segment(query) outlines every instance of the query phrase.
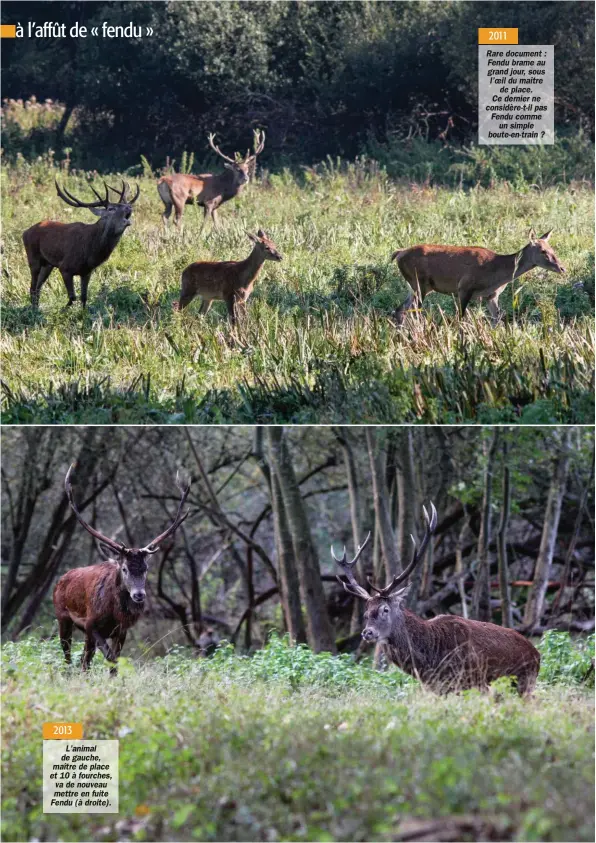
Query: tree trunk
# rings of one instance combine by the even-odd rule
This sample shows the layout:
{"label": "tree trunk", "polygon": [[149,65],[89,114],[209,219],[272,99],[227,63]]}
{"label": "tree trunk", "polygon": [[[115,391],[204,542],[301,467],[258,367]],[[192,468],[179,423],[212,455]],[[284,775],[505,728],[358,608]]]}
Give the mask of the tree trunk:
{"label": "tree trunk", "polygon": [[499,429],[494,429],[490,440],[484,436],[483,443],[483,450],[485,462],[484,475],[484,487],[480,529],[477,554],[478,558],[477,576],[475,581],[472,602],[472,615],[474,619],[486,622],[491,622],[489,564],[488,556],[491,539],[491,516],[492,484],[495,453],[499,437]]}
{"label": "tree trunk", "polygon": [[[415,470],[412,429],[408,427],[399,431],[398,447],[396,455],[397,470],[396,474],[397,486],[397,539],[400,568],[402,569],[411,561],[412,547],[411,535],[417,540],[417,520],[419,516],[418,484]],[[417,604],[426,558],[416,568],[409,579],[409,589],[406,599],[406,605],[414,611]]]}
{"label": "tree trunk", "polygon": [[280,586],[280,592],[286,627],[292,643],[303,643],[307,640],[300,598],[300,585],[292,541],[283,500],[279,479],[275,470],[270,469],[269,473],[271,478],[271,497]]}
{"label": "tree trunk", "polygon": [[385,433],[382,429],[367,427],[366,432],[367,447],[371,470],[375,516],[382,554],[384,559],[386,580],[390,581],[400,571],[399,552],[391,521],[389,495],[386,482],[386,447],[384,439]]}
{"label": "tree trunk", "polygon": [[[354,553],[356,553],[361,541],[362,505],[360,498],[360,487],[350,429],[342,426],[334,431],[342,450],[346,472],[350,505],[350,511]],[[361,630],[363,617],[363,601],[354,598],[350,626],[350,635],[355,634]],[[354,571],[357,581],[364,585],[365,579],[361,561],[359,560]]]}
{"label": "tree trunk", "polygon": [[308,644],[317,652],[327,650],[335,653],[335,641],[332,627],[328,615],[318,560],[311,535],[309,521],[300,492],[286,438],[286,433],[283,428],[276,426],[269,428],[270,451],[275,474],[279,482],[281,493],[291,535],[294,554],[298,567],[301,594],[306,616]]}
{"label": "tree trunk", "polygon": [[508,462],[508,444],[506,438],[503,442],[503,489],[502,494],[503,498],[501,516],[497,538],[499,583],[501,603],[502,625],[508,628],[513,628],[507,552],[507,536],[509,521],[511,497],[510,478],[510,472]]}
{"label": "tree trunk", "polygon": [[570,430],[565,428],[562,436],[560,450],[554,462],[552,475],[547,502],[539,553],[534,572],[533,583],[530,589],[524,615],[524,625],[529,629],[540,624],[541,617],[543,613],[546,591],[550,576],[558,529],[562,503],[565,491],[569,461],[570,445]]}

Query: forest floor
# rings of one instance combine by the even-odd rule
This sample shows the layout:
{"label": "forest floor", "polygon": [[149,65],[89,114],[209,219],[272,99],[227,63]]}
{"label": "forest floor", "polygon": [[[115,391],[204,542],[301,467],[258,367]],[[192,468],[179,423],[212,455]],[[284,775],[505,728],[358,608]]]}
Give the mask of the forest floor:
{"label": "forest floor", "polygon": [[[220,648],[212,659],[194,659],[175,651],[163,659],[121,661],[119,677],[109,680],[105,661],[98,655],[88,676],[64,666],[58,641],[32,638],[3,647],[3,839],[8,841],[43,840],[251,841],[322,840],[594,841],[594,693],[578,680],[593,651],[593,637],[579,649],[559,634],[548,639],[537,689],[531,700],[521,700],[505,683],[485,696],[475,691],[441,697],[431,695],[395,669],[380,673],[345,656],[315,655],[307,648],[290,648],[277,638],[250,659],[234,655],[228,646]],[[82,721],[85,739],[120,739],[120,815],[42,814],[41,801],[42,722],[47,721]]]}
{"label": "forest floor", "polygon": [[[164,228],[154,178],[140,178],[141,195],[134,209],[134,222],[111,257],[92,275],[87,313],[78,304],[67,311],[64,285],[56,269],[42,290],[39,313],[29,307],[30,276],[21,237],[23,230],[44,218],[92,222],[91,213],[69,208],[56,195],[53,177],[65,175],[42,159],[3,168],[3,406],[5,423],[277,423],[396,422],[573,423],[593,420],[594,193],[590,185],[497,187],[465,190],[398,184],[357,164],[320,166],[297,179],[287,172],[270,176],[221,208],[222,230],[199,235],[203,211],[187,205],[183,232]],[[422,242],[485,246],[502,253],[514,253],[526,243],[531,226],[540,234],[553,227],[552,246],[569,273],[565,278],[535,268],[500,297],[506,317],[493,329],[483,304],[474,304],[460,323],[453,298],[434,294],[398,330],[389,317],[409,291],[390,255],[394,250]],[[247,321],[232,339],[222,302],[200,316],[198,300],[182,313],[173,312],[182,270],[192,261],[241,259],[251,248],[245,233],[262,227],[270,234],[285,260],[265,264],[249,304]],[[68,188],[83,199],[91,195],[86,177],[68,177]]]}

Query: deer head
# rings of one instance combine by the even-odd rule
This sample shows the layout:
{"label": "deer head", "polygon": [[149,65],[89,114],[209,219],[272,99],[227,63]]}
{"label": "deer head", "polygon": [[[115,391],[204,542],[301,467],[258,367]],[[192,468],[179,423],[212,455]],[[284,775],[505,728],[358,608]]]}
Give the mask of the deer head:
{"label": "deer head", "polygon": [[[92,213],[105,221],[109,229],[116,235],[121,235],[126,228],[131,224],[132,206],[138,198],[140,191],[138,184],[134,197],[129,198],[129,185],[123,181],[121,189],[110,187],[104,181],[105,197],[100,196],[93,186],[90,186],[98,201],[84,202],[76,198],[65,188],[61,188],[56,179],[55,183],[58,196],[71,207],[89,209]],[[110,202],[109,195],[110,190],[119,197],[117,202]]]}
{"label": "deer head", "polygon": [[254,243],[259,254],[263,260],[272,260],[278,262],[283,259],[272,240],[268,236],[262,229],[259,229],[256,235],[246,232],[249,239]]}
{"label": "deer head", "polygon": [[534,229],[531,229],[529,235],[529,243],[524,249],[526,258],[532,262],[533,266],[538,267],[561,274],[566,274],[566,269],[560,262],[548,241],[552,233],[552,229],[540,237],[536,237]]}
{"label": "deer head", "polygon": [[365,625],[361,635],[366,641],[375,642],[387,640],[395,624],[403,613],[404,600],[409,586],[397,587],[406,582],[423,557],[430,539],[436,528],[437,514],[432,502],[430,506],[431,511],[430,516],[424,506],[423,511],[427,527],[419,549],[413,536],[411,537],[414,546],[412,559],[402,573],[395,576],[391,582],[383,588],[377,588],[369,581],[369,585],[377,593],[372,595],[356,581],[353,568],[370,538],[370,532],[363,543],[358,549],[355,556],[351,562],[347,562],[345,546],[342,556],[338,558],[331,547],[331,555],[345,575],[346,580],[338,576],[339,581],[347,592],[366,601],[364,616]]}
{"label": "deer head", "polygon": [[143,603],[145,599],[145,587],[148,568],[148,557],[159,550],[159,545],[179,527],[188,516],[188,511],[182,515],[182,509],[189,493],[190,483],[183,484],[178,473],[176,477],[176,483],[181,493],[181,498],[175,518],[171,525],[162,533],[146,546],[141,548],[128,548],[122,543],[109,538],[85,522],[74,502],[70,477],[76,464],[72,464],[68,469],[65,479],[65,491],[71,507],[79,523],[96,539],[103,554],[108,555],[115,554],[115,562],[119,567],[123,586],[128,592],[135,603]]}
{"label": "deer head", "polygon": [[232,174],[234,182],[234,186],[243,186],[249,182],[251,175],[254,175],[254,171],[256,164],[256,158],[262,151],[264,147],[265,137],[265,133],[257,129],[254,132],[254,151],[252,155],[249,148],[243,160],[239,155],[235,158],[231,158],[221,152],[220,148],[214,142],[215,134],[211,132],[208,136],[209,145],[218,155],[224,159],[224,167],[229,170]]}

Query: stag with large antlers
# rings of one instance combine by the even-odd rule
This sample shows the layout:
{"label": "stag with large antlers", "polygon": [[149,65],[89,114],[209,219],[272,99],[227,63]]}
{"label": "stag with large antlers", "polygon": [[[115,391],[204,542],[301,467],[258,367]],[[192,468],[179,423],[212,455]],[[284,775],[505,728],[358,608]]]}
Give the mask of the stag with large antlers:
{"label": "stag with large antlers", "polygon": [[[81,305],[86,307],[88,286],[92,271],[107,260],[118,244],[125,230],[131,223],[132,207],[139,195],[139,186],[134,197],[129,198],[129,185],[123,182],[121,189],[112,188],[104,183],[105,193],[103,197],[91,186],[97,200],[86,202],[78,199],[56,182],[57,194],[65,203],[74,208],[87,208],[100,219],[95,223],[89,224],[78,222],[68,223],[46,220],[36,224],[25,231],[22,236],[31,273],[31,286],[30,293],[32,306],[37,308],[41,288],[55,267],[60,270],[69,297],[68,306],[72,305],[76,298],[74,287],[74,276],[81,276]],[[110,189],[119,197],[116,202],[110,201],[109,194]]]}
{"label": "stag with large antlers", "polygon": [[371,595],[355,578],[354,567],[369,539],[370,533],[351,562],[347,562],[345,547],[342,557],[336,557],[332,547],[331,554],[346,578],[337,577],[347,592],[366,601],[362,637],[367,642],[383,644],[388,659],[406,672],[416,677],[428,688],[438,693],[445,693],[475,687],[486,691],[490,682],[502,676],[516,677],[519,695],[532,693],[540,665],[540,655],[534,646],[516,631],[493,624],[470,620],[450,615],[440,615],[427,621],[406,608],[407,580],[422,559],[437,523],[437,513],[432,503],[430,515],[423,507],[426,526],[424,537],[418,549],[413,538],[414,550],[410,564],[384,588],[377,588],[369,582],[375,593]]}
{"label": "stag with large antlers", "polygon": [[[98,541],[101,551],[106,555],[113,554],[114,558],[102,563],[69,571],[58,580],[52,597],[59,626],[60,638],[67,664],[71,662],[71,643],[74,626],[85,633],[85,645],[81,665],[83,670],[87,670],[98,646],[108,661],[115,665],[126,639],[127,631],[136,624],[143,613],[146,593],[145,589],[149,557],[158,551],[160,546],[186,519],[188,512],[181,513],[190,490],[190,483],[184,484],[177,475],[176,481],[182,497],[176,515],[170,526],[143,548],[130,548],[106,536],[88,524],[83,518],[73,499],[71,477],[75,465],[71,465],[65,477],[65,491],[74,514],[81,525]],[[113,665],[111,673],[117,672]]]}
{"label": "stag with large antlers", "polygon": [[244,158],[232,158],[225,155],[215,143],[213,133],[208,135],[209,146],[224,160],[225,172],[217,174],[201,174],[197,176],[186,174],[173,174],[164,176],[158,181],[157,190],[165,206],[163,220],[167,222],[174,207],[176,226],[180,225],[185,205],[195,203],[203,208],[204,214],[202,230],[208,218],[212,219],[215,228],[219,224],[217,210],[221,204],[237,196],[249,182],[255,168],[257,156],[263,151],[265,140],[265,133],[255,129],[254,134],[254,152],[247,151]]}

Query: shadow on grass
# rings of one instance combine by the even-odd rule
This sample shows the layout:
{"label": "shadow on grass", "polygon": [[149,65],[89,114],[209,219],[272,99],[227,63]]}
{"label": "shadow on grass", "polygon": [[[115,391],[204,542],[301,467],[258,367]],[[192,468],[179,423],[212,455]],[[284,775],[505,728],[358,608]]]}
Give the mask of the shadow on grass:
{"label": "shadow on grass", "polygon": [[449,366],[397,367],[388,372],[381,370],[374,354],[355,357],[340,367],[323,361],[307,370],[282,380],[274,372],[264,375],[253,372],[251,378],[243,378],[234,389],[214,389],[202,394],[188,390],[183,380],[173,387],[171,395],[164,398],[162,389],[153,389],[149,376],[140,375],[127,387],[113,388],[109,378],[86,385],[75,380],[44,393],[29,388],[18,393],[3,385],[3,424],[209,424],[420,423],[490,423],[531,424],[592,423],[594,415],[594,373],[567,353],[547,367],[542,357],[522,371],[506,363],[496,366],[473,347],[462,350],[464,358]]}

